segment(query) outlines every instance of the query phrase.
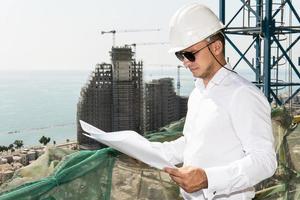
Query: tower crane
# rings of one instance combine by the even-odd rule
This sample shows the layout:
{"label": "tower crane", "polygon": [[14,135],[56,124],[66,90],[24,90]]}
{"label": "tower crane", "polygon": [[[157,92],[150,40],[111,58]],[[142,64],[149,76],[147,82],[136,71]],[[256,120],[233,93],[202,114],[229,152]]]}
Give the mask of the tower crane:
{"label": "tower crane", "polygon": [[143,43],[137,43],[127,44],[124,46],[132,46],[135,53],[135,58],[136,56],[136,46],[141,46],[156,45],[165,45],[170,43],[168,42],[147,42]]}
{"label": "tower crane", "polygon": [[159,31],[162,29],[131,29],[127,30],[115,30],[105,31],[101,31],[102,36],[104,34],[112,34],[113,43],[113,47],[115,47],[116,39],[116,33],[122,33],[137,32],[150,32]]}
{"label": "tower crane", "polygon": [[[181,96],[180,95],[180,91],[181,85],[180,80],[181,82],[180,73],[180,68],[185,68],[185,67],[181,65],[177,65],[177,88],[176,86],[177,92],[176,90],[177,95]],[[150,64],[148,65],[153,66],[168,67],[173,67],[176,65],[168,64]]]}
{"label": "tower crane", "polygon": [[183,67],[182,65],[178,65],[177,68],[177,95],[180,96],[180,90],[181,86],[180,81],[180,68],[184,68]]}

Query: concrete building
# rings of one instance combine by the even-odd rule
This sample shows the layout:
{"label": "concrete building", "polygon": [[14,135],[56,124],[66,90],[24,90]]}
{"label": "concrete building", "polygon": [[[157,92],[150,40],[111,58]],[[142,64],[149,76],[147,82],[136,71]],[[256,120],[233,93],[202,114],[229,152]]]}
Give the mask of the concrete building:
{"label": "concrete building", "polygon": [[1,164],[0,167],[0,184],[4,183],[4,182],[12,177],[14,172],[13,173],[13,169],[11,165],[7,163],[5,164]]}
{"label": "concrete building", "polygon": [[112,131],[127,130],[133,130],[143,135],[143,86],[142,63],[136,63],[135,59],[133,59],[133,54],[131,48],[126,47],[122,48],[112,48],[111,55],[113,67],[113,71],[112,104],[113,109],[112,112]]}
{"label": "concrete building", "polygon": [[8,171],[0,171],[0,183],[2,184],[3,183],[11,178],[12,178],[12,177],[14,173],[14,171],[10,170],[6,170]]}
{"label": "concrete building", "polygon": [[21,156],[15,155],[13,157],[13,162],[16,163],[22,163],[22,159]]}
{"label": "concrete building", "polygon": [[2,164],[6,164],[7,163],[7,159],[3,158],[0,158],[0,166]]}
{"label": "concrete building", "polygon": [[6,163],[7,164],[1,164],[0,167],[0,172],[3,172],[8,170],[12,170],[12,166],[10,164]]}
{"label": "concrete building", "polygon": [[21,163],[17,162],[13,163],[11,163],[11,168],[12,166],[11,170],[14,171],[15,171],[25,166]]}
{"label": "concrete building", "polygon": [[13,156],[11,155],[8,155],[1,157],[7,160],[7,163],[12,163],[13,161]]}
{"label": "concrete building", "polygon": [[172,78],[163,78],[161,79],[153,80],[150,82],[145,84],[145,131],[154,131],[164,126],[180,119],[186,115],[187,109],[187,97],[177,96],[174,89],[174,84]]}
{"label": "concrete building", "polygon": [[28,162],[35,160],[36,160],[37,156],[35,151],[28,151],[27,154],[27,158]]}
{"label": "concrete building", "polygon": [[187,108],[188,98],[187,96],[177,96],[177,101],[178,115],[178,119],[180,119],[184,117],[186,117],[187,112]]}
{"label": "concrete building", "polygon": [[21,164],[25,166],[28,165],[29,161],[28,160],[28,155],[26,154],[20,154],[21,160]]}
{"label": "concrete building", "polygon": [[105,131],[114,131],[130,129],[142,134],[143,134],[143,95],[142,64],[141,62],[137,63],[133,57],[133,53],[131,47],[113,47],[111,53],[110,51],[112,64],[103,63],[97,65],[94,71],[91,75],[86,85],[82,88],[79,101],[77,107],[77,137],[80,149],[97,149],[105,146],[81,134],[83,131],[80,126],[79,120],[85,121]]}

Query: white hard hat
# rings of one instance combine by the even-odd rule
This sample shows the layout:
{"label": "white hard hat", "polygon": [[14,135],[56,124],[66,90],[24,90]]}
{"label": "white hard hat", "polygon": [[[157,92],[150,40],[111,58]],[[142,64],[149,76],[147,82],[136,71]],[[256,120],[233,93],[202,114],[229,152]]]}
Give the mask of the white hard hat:
{"label": "white hard hat", "polygon": [[184,6],[177,11],[173,16],[170,21],[169,28],[170,26],[170,31],[169,36],[171,48],[170,48],[169,52],[174,52],[182,50],[187,48],[213,35],[223,29],[224,25],[220,21],[216,15],[207,7],[198,3],[193,3]]}

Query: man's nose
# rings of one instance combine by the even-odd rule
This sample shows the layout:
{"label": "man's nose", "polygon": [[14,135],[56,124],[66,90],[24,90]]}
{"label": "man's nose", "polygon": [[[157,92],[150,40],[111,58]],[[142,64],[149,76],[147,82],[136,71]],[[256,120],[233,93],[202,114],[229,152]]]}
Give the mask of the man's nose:
{"label": "man's nose", "polygon": [[190,68],[190,67],[192,63],[192,62],[185,58],[184,57],[183,64],[186,68]]}

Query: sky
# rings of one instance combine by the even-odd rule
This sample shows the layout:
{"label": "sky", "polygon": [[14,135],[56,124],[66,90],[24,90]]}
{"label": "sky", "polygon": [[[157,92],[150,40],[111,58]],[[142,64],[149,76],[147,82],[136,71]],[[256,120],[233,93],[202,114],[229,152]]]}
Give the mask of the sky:
{"label": "sky", "polygon": [[[149,1],[143,0],[38,0],[0,0],[0,70],[90,70],[94,68],[95,64],[105,62],[110,62],[110,57],[109,52],[112,45],[112,34],[107,34],[101,35],[101,31],[120,30],[130,30],[161,29],[159,31],[116,33],[116,46],[122,46],[126,44],[138,43],[168,42],[168,24],[171,17],[179,7],[187,3],[196,1],[184,0],[153,0]],[[169,45],[137,45],[137,58],[143,60],[145,65],[152,66],[167,66],[180,64],[173,54],[167,53]],[[226,20],[230,19],[241,5],[240,0],[233,0],[230,5],[226,5]],[[200,2],[211,8],[214,12],[218,14],[218,0],[200,0]],[[244,39],[239,45],[240,49],[248,47]],[[295,1],[295,6],[299,12],[300,5],[299,1]],[[229,54],[230,57],[238,57],[234,54]]]}

